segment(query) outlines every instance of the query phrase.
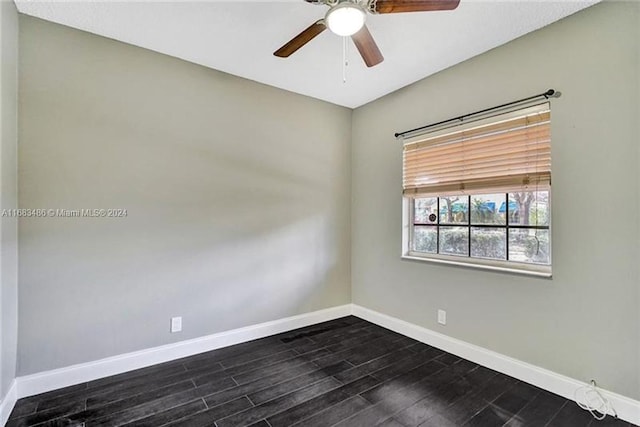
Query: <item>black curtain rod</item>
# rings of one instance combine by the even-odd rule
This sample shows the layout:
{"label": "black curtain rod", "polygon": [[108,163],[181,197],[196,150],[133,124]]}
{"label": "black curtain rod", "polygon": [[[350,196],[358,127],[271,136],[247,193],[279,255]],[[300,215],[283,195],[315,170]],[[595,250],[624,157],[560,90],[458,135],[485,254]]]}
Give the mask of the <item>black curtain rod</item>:
{"label": "black curtain rod", "polygon": [[524,102],[543,97],[546,99],[561,94],[553,89],[546,90],[546,92],[497,106],[485,109],[457,117],[434,123],[394,134],[396,138],[414,132],[423,130],[453,121],[461,121],[468,117],[499,109]]}

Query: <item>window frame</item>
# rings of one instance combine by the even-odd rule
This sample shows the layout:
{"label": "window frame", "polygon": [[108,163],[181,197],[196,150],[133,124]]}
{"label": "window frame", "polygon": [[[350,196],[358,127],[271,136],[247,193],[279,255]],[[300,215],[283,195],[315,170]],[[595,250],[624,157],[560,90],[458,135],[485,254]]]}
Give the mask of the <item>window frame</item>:
{"label": "window frame", "polygon": [[[549,236],[549,265],[519,262],[520,261],[502,260],[473,257],[470,250],[468,255],[449,255],[445,254],[420,252],[412,250],[414,241],[415,213],[414,200],[426,197],[412,196],[403,196],[403,221],[402,252],[401,258],[406,260],[423,261],[435,263],[511,273],[521,274],[546,278],[552,278],[552,217],[551,188],[543,190],[549,192],[548,202],[549,216],[549,226],[532,226],[508,225],[508,218],[504,225],[485,225],[491,228],[503,228],[507,230],[506,238],[508,243],[508,229],[533,229],[537,228],[548,230]],[[469,230],[469,246],[471,242],[471,230],[474,226],[471,222],[471,205],[468,204],[468,221],[463,224],[447,224],[443,226],[455,226],[464,227]],[[438,233],[438,240],[440,233],[440,215],[438,211],[438,219],[435,225],[425,225],[429,227],[435,227]],[[505,197],[505,202],[508,206],[509,199]],[[442,197],[433,195],[428,197]],[[488,189],[488,193],[492,190]],[[466,195],[471,197],[474,195]]]}
{"label": "window frame", "polygon": [[[507,182],[502,181],[503,175],[496,175],[495,182],[451,181],[452,185],[447,185],[446,179],[442,185],[436,184],[432,190],[420,191],[420,187],[415,187],[415,181],[409,181],[412,185],[408,188],[405,174],[406,160],[403,155],[402,238],[401,259],[420,261],[541,277],[551,278],[553,261],[552,252],[552,202],[551,169],[540,169],[540,176],[536,165],[535,181],[529,182],[529,175],[522,186],[508,180],[512,178],[509,174],[504,176]],[[475,195],[502,194],[506,194],[505,200],[507,212],[505,224],[479,225],[505,229],[505,248],[506,252],[504,260],[477,257],[472,256],[471,248],[473,223],[471,218],[472,208],[471,199]],[[429,131],[420,130],[403,136],[403,149],[406,154],[407,145],[422,144],[426,147],[433,141],[469,131],[472,136],[474,129],[491,126],[510,120],[514,120],[541,112],[545,109],[550,113],[551,107],[546,98],[544,101],[535,101],[520,103],[507,108],[488,111],[469,121],[454,123],[445,123]],[[438,198],[437,207],[437,221],[432,225],[424,225],[428,227],[435,227],[437,234],[436,252],[440,251],[441,230],[443,226],[466,227],[468,238],[468,253],[463,255],[445,254],[414,251],[415,215],[415,199]],[[509,254],[509,230],[518,229],[537,229],[547,229],[548,235],[549,264],[539,264],[508,260]],[[519,224],[509,225],[509,195],[521,191],[548,191],[548,226],[541,226]],[[440,199],[453,194],[467,197],[467,222],[459,224],[441,223]],[[541,179],[544,188],[537,188]],[[549,116],[549,128],[551,127],[551,117]],[[548,172],[548,183],[544,176]],[[410,150],[420,150],[419,146]],[[465,138],[459,140],[464,144]],[[549,144],[549,157],[551,148]],[[442,143],[447,143],[445,138]]]}

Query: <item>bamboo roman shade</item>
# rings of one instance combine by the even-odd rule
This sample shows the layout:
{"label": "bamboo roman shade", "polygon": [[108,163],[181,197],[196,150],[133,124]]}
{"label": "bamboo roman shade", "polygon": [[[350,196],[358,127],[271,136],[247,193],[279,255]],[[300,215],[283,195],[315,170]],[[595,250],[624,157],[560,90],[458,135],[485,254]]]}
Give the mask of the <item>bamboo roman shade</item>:
{"label": "bamboo roman shade", "polygon": [[424,134],[405,140],[403,158],[403,191],[405,195],[431,195],[464,194],[497,191],[503,192],[545,189],[549,187],[551,179],[550,120],[549,103],[545,103]]}

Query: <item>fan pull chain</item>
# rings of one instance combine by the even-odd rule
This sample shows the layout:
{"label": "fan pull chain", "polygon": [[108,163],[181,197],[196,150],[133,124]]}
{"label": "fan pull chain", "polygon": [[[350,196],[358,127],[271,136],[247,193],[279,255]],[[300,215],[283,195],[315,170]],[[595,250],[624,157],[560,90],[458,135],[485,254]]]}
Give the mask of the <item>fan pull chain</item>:
{"label": "fan pull chain", "polygon": [[348,42],[347,44],[348,37],[343,37],[343,61],[342,65],[343,77],[343,83],[347,83],[347,78],[348,56]]}

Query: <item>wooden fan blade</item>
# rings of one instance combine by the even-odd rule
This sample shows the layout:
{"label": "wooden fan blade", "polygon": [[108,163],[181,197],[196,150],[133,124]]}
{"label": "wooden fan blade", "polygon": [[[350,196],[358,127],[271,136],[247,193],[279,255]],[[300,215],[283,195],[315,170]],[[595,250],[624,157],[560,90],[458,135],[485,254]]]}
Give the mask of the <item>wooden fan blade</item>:
{"label": "wooden fan blade", "polygon": [[378,0],[374,3],[375,7],[374,13],[384,14],[389,13],[419,12],[428,11],[433,11],[452,10],[456,8],[461,0]]}
{"label": "wooden fan blade", "polygon": [[381,63],[384,59],[379,49],[366,25],[361,28],[362,29],[353,35],[351,37],[367,67],[371,67]]}
{"label": "wooden fan blade", "polygon": [[284,58],[288,57],[306,44],[325,30],[326,26],[323,20],[319,20],[304,30],[283,46],[274,53],[275,56]]}

